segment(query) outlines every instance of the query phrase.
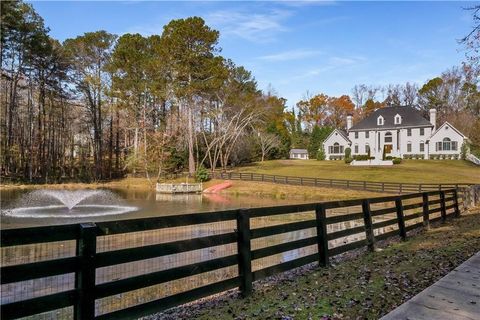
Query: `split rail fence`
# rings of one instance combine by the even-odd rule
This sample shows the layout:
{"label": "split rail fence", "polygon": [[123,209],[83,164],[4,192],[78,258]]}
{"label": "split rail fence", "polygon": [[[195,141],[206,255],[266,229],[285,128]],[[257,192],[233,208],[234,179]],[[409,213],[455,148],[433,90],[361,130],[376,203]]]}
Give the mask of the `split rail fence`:
{"label": "split rail fence", "polygon": [[[321,266],[327,266],[332,257],[355,249],[364,248],[373,252],[377,241],[397,236],[406,240],[408,232],[436,221],[445,221],[447,217],[460,215],[459,205],[462,195],[457,188],[375,198],[235,210],[128,220],[3,230],[1,234],[2,259],[13,258],[19,252],[27,251],[28,246],[49,243],[65,249],[71,241],[74,250],[71,256],[37,261],[13,259],[14,263],[1,266],[1,284],[3,293],[20,291],[39,279],[52,279],[67,274],[71,275],[71,283],[49,291],[45,282],[26,297],[12,295],[10,300],[3,300],[1,307],[1,318],[5,320],[53,312],[53,317],[77,319],[129,319],[156,313],[204,297],[238,287],[243,297],[251,294],[253,282],[288,270],[316,262]],[[201,251],[196,262],[166,264],[164,259],[160,269],[149,269],[133,263],[154,259],[171,257]],[[158,242],[158,240],[137,246],[136,238],[141,237],[143,242],[155,229],[163,235],[176,233],[172,231],[188,227],[189,234],[174,241]],[[181,281],[174,294],[147,294],[153,287],[162,290],[173,281]],[[100,279],[100,274],[114,273],[115,266],[134,264],[128,274],[114,274]],[[125,241],[126,246],[109,246],[113,236]],[[205,226],[211,231],[205,233],[195,232]],[[221,229],[208,227],[221,223]],[[136,299],[132,298],[131,292],[137,292]],[[212,257],[211,253],[216,251],[219,255]],[[195,282],[191,276],[200,277]],[[19,251],[3,251],[15,248]],[[128,302],[120,302],[129,297]]]}
{"label": "split rail fence", "polygon": [[222,172],[214,173],[211,177],[221,179],[266,182],[281,184],[322,187],[354,189],[376,192],[397,193],[405,193],[420,192],[449,189],[470,186],[467,184],[451,184],[447,183],[441,184],[421,184],[407,183],[385,182],[377,182],[353,180],[316,178],[310,177],[302,177],[275,175],[242,172]]}

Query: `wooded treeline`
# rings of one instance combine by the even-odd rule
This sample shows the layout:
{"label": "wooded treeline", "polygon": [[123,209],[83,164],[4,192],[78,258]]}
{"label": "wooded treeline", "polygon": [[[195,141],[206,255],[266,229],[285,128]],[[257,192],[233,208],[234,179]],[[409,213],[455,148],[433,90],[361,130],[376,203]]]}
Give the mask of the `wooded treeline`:
{"label": "wooded treeline", "polygon": [[464,132],[476,143],[480,144],[478,64],[472,63],[449,70],[437,78],[430,80],[421,88],[411,84],[381,88],[363,85],[355,86],[351,96],[331,97],[321,94],[310,96],[297,103],[296,111],[287,110],[286,101],[271,90],[261,92],[250,71],[221,56],[218,44],[219,32],[212,29],[199,17],[173,20],[165,26],[162,34],[147,37],[137,34],[114,35],[104,31],[89,32],[61,43],[49,36],[49,30],[30,4],[18,0],[1,3],[1,177],[33,182],[55,182],[69,180],[91,181],[120,177],[128,173],[144,174],[153,181],[163,173],[185,171],[192,173],[203,166],[213,170],[249,161],[287,157],[290,147],[306,147],[314,158],[322,141],[334,127],[344,127],[346,115],[352,112],[358,120],[377,108],[392,105],[412,105],[424,110],[434,106],[439,110],[440,120],[447,119]]}

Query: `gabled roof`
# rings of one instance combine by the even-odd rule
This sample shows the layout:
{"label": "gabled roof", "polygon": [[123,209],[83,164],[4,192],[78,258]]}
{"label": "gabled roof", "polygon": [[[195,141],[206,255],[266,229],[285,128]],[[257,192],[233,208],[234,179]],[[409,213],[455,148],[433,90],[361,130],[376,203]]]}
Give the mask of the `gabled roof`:
{"label": "gabled roof", "polygon": [[[411,127],[434,127],[428,120],[423,117],[419,111],[411,107],[403,106],[396,106],[394,107],[386,107],[377,110],[367,117],[351,127],[349,131],[372,129],[393,129]],[[402,120],[400,124],[394,124],[394,117],[398,114],[401,116]],[[384,125],[377,125],[377,119],[380,115],[384,118]]]}
{"label": "gabled roof", "polygon": [[338,133],[341,136],[349,143],[351,143],[351,142],[348,137],[348,135],[346,131],[341,129],[334,129],[331,133],[324,141],[324,142],[328,140],[334,133]]}
{"label": "gabled roof", "polygon": [[442,125],[438,127],[436,131],[431,134],[430,139],[436,134],[446,125],[447,125],[453,130],[463,137],[464,139],[468,139],[468,138],[452,125],[448,122],[447,121],[442,124]]}
{"label": "gabled roof", "polygon": [[308,153],[307,149],[292,149],[291,148],[290,153]]}

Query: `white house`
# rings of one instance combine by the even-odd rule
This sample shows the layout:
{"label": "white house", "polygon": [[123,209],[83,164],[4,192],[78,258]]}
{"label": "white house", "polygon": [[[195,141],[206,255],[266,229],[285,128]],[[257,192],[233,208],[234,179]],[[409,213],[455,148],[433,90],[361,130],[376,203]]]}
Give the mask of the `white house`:
{"label": "white house", "polygon": [[289,154],[290,159],[300,159],[307,160],[309,159],[308,152],[306,149],[291,149],[290,152],[290,156]]}
{"label": "white house", "polygon": [[386,156],[405,158],[426,159],[459,159],[462,146],[468,138],[450,124],[446,122],[437,128],[436,123],[436,109],[430,109],[430,120],[425,119],[418,110],[411,107],[398,106],[378,109],[369,116],[354,125],[352,115],[347,116],[347,130],[336,129],[324,140],[323,147],[327,160],[343,159],[347,147],[351,148],[351,155],[369,155],[382,160],[384,151]]}

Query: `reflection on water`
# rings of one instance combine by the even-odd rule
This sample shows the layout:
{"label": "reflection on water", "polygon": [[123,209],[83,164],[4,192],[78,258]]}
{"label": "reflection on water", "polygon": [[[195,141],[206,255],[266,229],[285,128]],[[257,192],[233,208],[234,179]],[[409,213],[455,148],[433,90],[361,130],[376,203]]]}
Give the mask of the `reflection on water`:
{"label": "reflection on water", "polygon": [[[66,213],[56,217],[51,217],[42,209],[42,219],[31,218],[29,214],[22,218],[3,215],[1,217],[1,229],[49,225],[68,224],[73,223],[106,221],[139,218],[154,217],[179,214],[202,212],[229,209],[267,206],[296,203],[302,203],[302,200],[289,200],[264,197],[260,197],[239,195],[217,194],[162,194],[147,190],[136,190],[125,188],[106,189],[117,195],[122,201],[123,206],[138,207],[138,210],[117,215],[101,216],[92,207],[92,213],[90,216],[83,214],[79,217],[72,218],[68,217],[68,209]],[[16,189],[14,190],[1,190],[0,193],[2,210],[18,207],[16,203],[21,197],[32,191],[28,189]],[[86,202],[80,202],[80,204],[90,204],[87,198]],[[91,199],[92,205],[96,204],[96,199]],[[44,202],[47,200],[43,199],[38,201]]]}

